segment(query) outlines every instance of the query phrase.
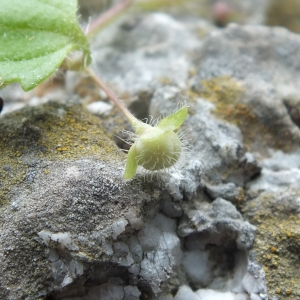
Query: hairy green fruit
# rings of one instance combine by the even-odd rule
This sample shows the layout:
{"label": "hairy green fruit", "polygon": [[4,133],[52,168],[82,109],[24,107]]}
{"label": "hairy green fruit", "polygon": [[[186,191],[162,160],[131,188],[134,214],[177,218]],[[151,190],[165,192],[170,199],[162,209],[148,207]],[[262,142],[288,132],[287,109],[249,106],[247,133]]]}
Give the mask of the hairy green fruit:
{"label": "hairy green fruit", "polygon": [[138,164],[142,166],[146,169],[151,171],[155,171],[168,168],[175,164],[180,157],[181,149],[181,141],[178,135],[172,131],[164,133],[159,130],[156,136],[150,139],[148,139],[145,137],[138,139],[135,145],[137,153],[141,153],[137,156]]}
{"label": "hairy green fruit", "polygon": [[181,156],[183,148],[181,139],[176,131],[182,124],[187,116],[187,107],[183,105],[183,107],[171,115],[162,119],[155,127],[141,122],[132,122],[136,130],[136,136],[133,144],[129,151],[126,168],[124,176],[125,179],[131,179],[136,173],[138,165],[150,171],[157,171],[167,169],[175,165]]}
{"label": "hairy green fruit", "polygon": [[132,178],[136,173],[138,165],[149,171],[157,171],[167,169],[173,166],[179,159],[181,155],[182,149],[182,143],[177,133],[171,131],[169,132],[160,132],[156,131],[157,135],[149,139],[142,135],[139,139],[138,137],[135,142],[129,150],[124,178],[127,180]]}

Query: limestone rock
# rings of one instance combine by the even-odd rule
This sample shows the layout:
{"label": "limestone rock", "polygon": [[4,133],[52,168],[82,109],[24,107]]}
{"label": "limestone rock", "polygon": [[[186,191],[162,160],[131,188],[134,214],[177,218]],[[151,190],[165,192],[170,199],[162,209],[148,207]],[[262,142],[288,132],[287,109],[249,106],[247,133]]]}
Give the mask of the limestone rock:
{"label": "limestone rock", "polygon": [[[1,116],[0,165],[1,234],[0,253],[0,299],[35,299],[49,297],[66,300],[109,299],[206,299],[213,297],[241,300],[265,299],[276,294],[299,297],[298,277],[299,201],[299,108],[299,36],[281,28],[231,25],[222,30],[200,19],[180,20],[162,13],[136,15],[116,24],[96,38],[93,46],[96,69],[102,79],[123,96],[131,111],[141,117],[158,117],[162,114],[170,114],[182,102],[189,104],[189,115],[181,130],[186,140],[185,156],[172,172],[161,174],[151,182],[140,173],[131,181],[125,183],[123,176],[125,155],[116,146],[113,127],[118,126],[127,128],[128,124],[113,108],[106,116],[98,117],[88,113],[72,93],[75,82],[67,82],[69,88],[63,91],[60,103],[54,102],[28,107]],[[105,96],[96,89],[95,94],[103,100]],[[31,100],[35,105],[39,97]]]}

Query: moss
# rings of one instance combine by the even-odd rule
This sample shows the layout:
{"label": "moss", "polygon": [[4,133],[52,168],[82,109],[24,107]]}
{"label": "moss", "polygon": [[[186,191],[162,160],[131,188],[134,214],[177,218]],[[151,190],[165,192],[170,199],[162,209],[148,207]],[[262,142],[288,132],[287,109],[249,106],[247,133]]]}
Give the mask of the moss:
{"label": "moss", "polygon": [[266,17],[266,24],[270,26],[282,26],[287,28],[292,31],[299,33],[300,31],[300,0],[272,0],[269,6]]}
{"label": "moss", "polygon": [[250,210],[250,222],[257,226],[257,230],[254,248],[256,254],[256,258],[259,263],[263,267],[266,274],[266,280],[271,300],[275,295],[281,299],[300,299],[300,262],[299,258],[300,248],[300,222],[299,215],[296,210],[289,206],[289,202],[294,203],[297,199],[299,195],[280,196],[275,194],[266,194],[260,196],[258,200],[246,202],[246,213],[249,217]]}
{"label": "moss", "polygon": [[[24,182],[28,182],[29,170],[43,158],[49,161],[58,160],[75,160],[85,157],[93,157],[102,161],[119,160],[119,155],[118,150],[114,143],[107,136],[99,119],[84,111],[80,105],[64,106],[60,104],[51,102],[42,106],[31,108],[27,108],[17,111],[5,116],[0,119],[1,136],[0,145],[0,205],[8,203],[9,195],[14,185]],[[50,172],[46,167],[44,173]]]}
{"label": "moss", "polygon": [[249,104],[241,102],[244,94],[244,89],[240,83],[228,76],[221,76],[207,80],[201,81],[200,87],[193,91],[197,95],[215,104],[214,114],[220,118],[236,125],[240,128],[243,134],[245,146],[250,151],[260,151],[263,153],[269,147],[280,149],[287,151],[291,150],[296,145],[293,142],[294,138],[290,132],[285,131],[279,126],[267,126],[262,123],[255,114],[253,107]]}

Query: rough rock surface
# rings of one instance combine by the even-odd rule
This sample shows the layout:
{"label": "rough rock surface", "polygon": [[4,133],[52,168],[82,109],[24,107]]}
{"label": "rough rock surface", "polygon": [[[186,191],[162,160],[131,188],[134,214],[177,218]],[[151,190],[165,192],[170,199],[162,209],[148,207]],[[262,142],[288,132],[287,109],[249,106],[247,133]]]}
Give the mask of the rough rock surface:
{"label": "rough rock surface", "polygon": [[297,300],[300,296],[299,279],[299,235],[300,231],[299,216],[300,209],[299,202],[299,188],[295,190],[286,188],[275,192],[267,190],[263,192],[258,196],[250,200],[245,206],[245,210],[247,218],[258,227],[255,245],[254,247],[256,258],[260,264],[264,266],[270,297],[272,299],[282,299],[289,297]]}
{"label": "rough rock surface", "polygon": [[299,170],[299,151],[289,154],[278,151],[274,151],[271,157],[263,161],[263,171],[260,177],[249,183],[249,197],[244,207],[245,215],[251,222],[257,226],[257,235],[254,247],[256,254],[256,258],[260,264],[264,266],[271,299],[282,299],[289,297],[296,300],[300,297],[299,274],[299,247],[298,243],[300,230],[299,217],[300,213],[299,196]]}
{"label": "rough rock surface", "polygon": [[[237,300],[296,299],[300,297],[299,276],[299,138],[299,55],[300,37],[282,28],[231,25],[222,31],[200,19],[178,20],[166,14],[157,13],[133,17],[121,24],[116,24],[98,36],[93,44],[95,64],[101,78],[121,93],[133,112],[140,117],[172,113],[179,103],[186,101],[189,106],[189,116],[181,128],[190,148],[174,172],[163,174],[149,182],[140,171],[134,180],[126,183],[122,178],[125,156],[115,145],[113,135],[115,124],[129,128],[127,122],[113,109],[105,116],[94,116],[70,93],[68,102],[66,95],[80,86],[82,94],[94,93],[92,98],[106,100],[96,89],[86,88],[89,79],[69,77],[60,103],[53,102],[8,113],[1,118],[0,163],[1,236],[0,251],[0,299],[128,300],[143,299],[176,300],[190,299],[201,300]],[[206,34],[199,37],[200,30]]]}
{"label": "rough rock surface", "polygon": [[[166,79],[171,80],[177,85],[184,89],[186,83],[190,59],[187,52],[192,50],[199,46],[199,42],[190,30],[186,30],[186,26],[167,15],[159,13],[139,17],[126,21],[119,27],[113,27],[112,31],[115,31],[113,35],[109,32],[105,32],[96,39],[93,45],[93,50],[95,54],[95,64],[100,75],[106,80],[112,84],[121,92],[132,93],[145,91],[149,90],[149,85],[153,80],[157,81]],[[118,72],[114,72],[117,68]]]}
{"label": "rough rock surface", "polygon": [[237,123],[242,131],[245,141],[253,150],[263,154],[268,147],[282,148],[287,151],[299,146],[300,134],[299,125],[297,121],[299,100],[299,92],[297,88],[300,80],[299,73],[299,51],[300,39],[298,35],[290,33],[286,29],[276,28],[254,27],[231,25],[226,30],[212,33],[206,40],[195,61],[198,74],[192,80],[192,89],[197,93],[216,104],[216,114],[229,121]]}
{"label": "rough rock surface", "polygon": [[[80,111],[80,107],[73,104],[63,106],[53,102],[44,106],[25,109],[6,116],[1,119],[1,128],[5,129],[1,140],[1,199],[3,205],[1,209],[1,268],[3,276],[1,280],[1,299],[21,299],[25,297],[33,298],[39,295],[45,295],[54,290],[68,285],[85,272],[90,261],[104,262],[101,258],[109,254],[112,249],[109,241],[117,238],[125,229],[126,225],[139,226],[139,214],[145,193],[138,197],[132,196],[141,192],[139,188],[123,181],[121,176],[122,165],[115,153],[116,147],[104,134],[100,122],[92,116]],[[125,218],[126,213],[130,213],[130,217]]]}

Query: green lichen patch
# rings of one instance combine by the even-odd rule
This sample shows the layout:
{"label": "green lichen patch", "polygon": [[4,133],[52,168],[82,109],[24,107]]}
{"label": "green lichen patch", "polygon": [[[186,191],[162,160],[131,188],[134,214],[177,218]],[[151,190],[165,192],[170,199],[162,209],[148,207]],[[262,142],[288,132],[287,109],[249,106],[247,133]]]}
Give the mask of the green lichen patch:
{"label": "green lichen patch", "polygon": [[264,153],[267,148],[270,147],[287,151],[291,150],[295,144],[295,137],[289,131],[285,130],[279,126],[268,126],[262,123],[260,119],[256,116],[252,105],[243,101],[244,93],[244,89],[240,83],[228,76],[222,76],[201,81],[201,87],[196,89],[196,93],[205,99],[214,103],[215,105],[215,109],[213,113],[220,118],[236,125],[240,128],[243,134],[245,145],[249,150]]}
{"label": "green lichen patch", "polygon": [[299,258],[300,248],[300,223],[299,214],[291,208],[287,209],[287,202],[296,202],[299,195],[280,196],[273,194],[264,194],[256,201],[250,201],[247,205],[246,211],[251,210],[250,222],[257,226],[257,232],[254,247],[257,261],[263,266],[265,272],[269,293],[271,300],[275,295],[280,299],[300,299],[300,262]]}
{"label": "green lichen patch", "polygon": [[[107,136],[99,119],[84,111],[81,105],[64,105],[57,103],[52,102],[38,107],[28,107],[5,116],[0,119],[1,136],[0,145],[0,205],[8,202],[10,191],[15,184],[28,183],[28,170],[38,164],[41,159],[45,159],[49,161],[60,160],[75,160],[85,157],[93,158],[104,161],[114,161],[120,159],[120,154],[114,143]],[[46,167],[44,173],[50,172]]]}
{"label": "green lichen patch", "polygon": [[284,0],[286,1],[278,0],[272,0],[269,5],[266,17],[266,24],[270,26],[282,26],[287,28],[292,31],[300,33],[300,0]]}

